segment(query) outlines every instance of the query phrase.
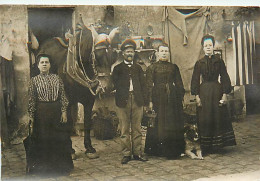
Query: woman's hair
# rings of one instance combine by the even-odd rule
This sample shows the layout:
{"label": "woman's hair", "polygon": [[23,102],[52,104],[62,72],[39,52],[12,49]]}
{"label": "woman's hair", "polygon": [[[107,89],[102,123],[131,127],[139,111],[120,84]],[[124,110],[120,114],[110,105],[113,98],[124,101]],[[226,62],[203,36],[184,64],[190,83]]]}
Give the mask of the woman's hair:
{"label": "woman's hair", "polygon": [[214,47],[215,43],[215,39],[214,36],[207,34],[206,36],[205,34],[202,38],[201,43],[202,47],[204,45],[204,41],[208,39],[212,40],[213,44]]}
{"label": "woman's hair", "polygon": [[51,59],[50,55],[46,54],[39,54],[36,59],[36,65],[38,66],[39,63],[41,58],[43,57],[47,57],[49,59],[50,65],[52,63],[51,60]]}

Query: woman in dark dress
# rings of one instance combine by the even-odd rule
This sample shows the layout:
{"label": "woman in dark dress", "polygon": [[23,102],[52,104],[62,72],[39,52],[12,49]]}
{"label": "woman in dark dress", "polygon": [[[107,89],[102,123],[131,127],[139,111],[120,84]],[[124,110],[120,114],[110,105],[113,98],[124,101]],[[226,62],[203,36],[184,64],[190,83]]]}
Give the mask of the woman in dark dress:
{"label": "woman in dark dress", "polygon": [[[211,152],[220,148],[226,146],[236,145],[234,133],[231,121],[228,115],[228,112],[226,104],[227,100],[227,94],[230,93],[232,88],[229,76],[227,72],[225,64],[223,60],[218,56],[213,54],[213,50],[215,42],[214,37],[210,35],[205,35],[202,39],[201,44],[202,44],[205,55],[203,58],[196,62],[192,78],[191,85],[191,94],[196,96],[196,100],[198,111],[198,123],[199,131],[201,139],[201,145],[203,152]],[[220,76],[220,82],[218,81]]]}
{"label": "woman in dark dress", "polygon": [[167,45],[164,45],[159,47],[158,57],[159,61],[149,66],[146,73],[147,82],[148,90],[148,98],[150,101],[149,105],[150,109],[154,109],[157,114],[156,122],[154,128],[148,128],[147,133],[145,147],[145,153],[152,155],[159,156],[164,156],[170,159],[173,158],[177,158],[184,150],[184,132],[183,111],[183,107],[182,102],[185,92],[182,80],[178,66],[169,62],[169,49]]}
{"label": "woman in dark dress", "polygon": [[70,152],[70,139],[67,127],[67,119],[66,110],[68,105],[68,101],[65,94],[62,80],[57,75],[49,73],[51,65],[50,62],[50,56],[42,54],[37,57],[37,64],[40,71],[40,74],[31,79],[29,85],[29,104],[28,109],[30,120],[33,124],[32,129],[32,136],[34,139],[33,153],[35,154],[35,158],[33,167],[29,169],[29,173],[46,175],[53,174],[67,174],[73,168],[73,164]]}

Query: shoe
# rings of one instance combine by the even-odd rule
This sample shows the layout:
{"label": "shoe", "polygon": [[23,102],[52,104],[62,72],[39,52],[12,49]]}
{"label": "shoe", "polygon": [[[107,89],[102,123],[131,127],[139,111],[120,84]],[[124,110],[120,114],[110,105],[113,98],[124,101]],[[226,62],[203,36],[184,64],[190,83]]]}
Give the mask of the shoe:
{"label": "shoe", "polygon": [[131,160],[131,156],[124,156],[122,160],[121,159],[121,164],[126,164]]}
{"label": "shoe", "polygon": [[135,160],[144,161],[142,162],[148,161],[147,157],[143,155],[138,155],[140,156],[136,155],[133,155],[133,159]]}

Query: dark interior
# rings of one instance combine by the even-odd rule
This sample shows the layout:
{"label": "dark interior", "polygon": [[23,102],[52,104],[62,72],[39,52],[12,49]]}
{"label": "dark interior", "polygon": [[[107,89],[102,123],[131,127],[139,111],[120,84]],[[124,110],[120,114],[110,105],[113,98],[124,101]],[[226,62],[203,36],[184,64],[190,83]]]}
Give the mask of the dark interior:
{"label": "dark interior", "polygon": [[53,37],[59,37],[64,38],[64,36],[65,32],[72,28],[72,17],[73,9],[71,8],[32,8],[28,10],[28,15],[29,29],[33,32],[40,44],[46,40]]}

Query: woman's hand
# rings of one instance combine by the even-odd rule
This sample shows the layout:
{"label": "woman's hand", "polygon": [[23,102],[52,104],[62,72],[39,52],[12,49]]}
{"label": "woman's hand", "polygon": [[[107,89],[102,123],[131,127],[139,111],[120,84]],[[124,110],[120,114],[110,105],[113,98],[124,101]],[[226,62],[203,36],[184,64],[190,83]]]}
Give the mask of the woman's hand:
{"label": "woman's hand", "polygon": [[151,102],[149,102],[149,109],[152,110],[153,110],[153,103]]}
{"label": "woman's hand", "polygon": [[33,133],[34,125],[34,118],[29,117],[31,118],[29,118],[30,129],[31,135]]}
{"label": "woman's hand", "polygon": [[61,121],[61,123],[67,123],[67,113],[66,112],[62,112]]}
{"label": "woman's hand", "polygon": [[227,103],[227,94],[223,94],[223,95],[220,101],[219,100],[220,106],[228,104]]}
{"label": "woman's hand", "polygon": [[198,96],[200,95],[196,95],[196,103],[198,107],[201,107],[202,106],[200,97]]}

